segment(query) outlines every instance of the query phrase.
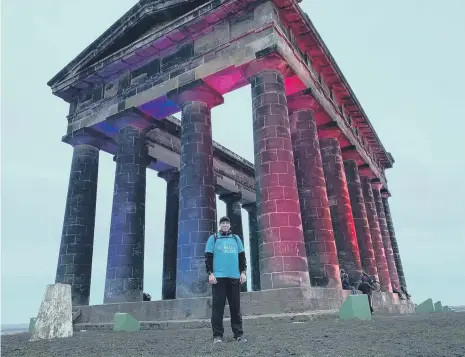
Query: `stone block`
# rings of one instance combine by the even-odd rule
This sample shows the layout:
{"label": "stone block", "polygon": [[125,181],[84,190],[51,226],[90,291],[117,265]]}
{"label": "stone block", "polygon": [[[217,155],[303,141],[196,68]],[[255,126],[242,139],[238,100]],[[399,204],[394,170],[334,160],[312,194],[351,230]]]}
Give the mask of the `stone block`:
{"label": "stone block", "polygon": [[442,302],[441,301],[437,301],[434,305],[434,312],[443,312]]}
{"label": "stone block", "polygon": [[133,332],[140,331],[140,322],[137,320],[131,315],[127,313],[115,313],[114,316],[114,320],[113,331],[118,332]]}
{"label": "stone block", "polygon": [[358,319],[359,320],[371,320],[372,316],[370,310],[368,300],[368,295],[349,295],[346,299],[342,305],[339,310],[339,318],[342,320]]}
{"label": "stone block", "polygon": [[31,336],[31,341],[47,339],[70,337],[73,335],[72,316],[71,286],[67,284],[52,284],[47,286],[46,291],[37,316],[34,330]]}
{"label": "stone block", "polygon": [[35,328],[35,324],[37,319],[35,316],[34,318],[30,318],[29,327],[29,333],[31,334],[33,333]]}
{"label": "stone block", "polygon": [[428,299],[424,301],[416,307],[416,313],[422,314],[423,313],[430,313],[435,311],[435,306],[434,308],[433,302],[431,298]]}
{"label": "stone block", "polygon": [[450,308],[446,305],[444,306],[443,307],[443,312],[447,312],[451,311]]}

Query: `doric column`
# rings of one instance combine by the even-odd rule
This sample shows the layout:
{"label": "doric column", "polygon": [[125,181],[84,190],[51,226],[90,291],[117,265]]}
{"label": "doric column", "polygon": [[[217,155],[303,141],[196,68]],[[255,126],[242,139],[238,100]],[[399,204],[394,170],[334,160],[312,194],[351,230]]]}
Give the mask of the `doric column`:
{"label": "doric column", "polygon": [[251,84],[253,109],[254,153],[257,200],[257,212],[260,241],[260,281],[262,290],[277,288],[305,286],[310,286],[310,282],[302,226],[296,179],[286,95],[285,96],[284,79],[280,71],[276,69],[281,64],[268,62],[264,58],[262,63],[257,62],[247,68],[246,75]]}
{"label": "doric column", "polygon": [[66,137],[62,140],[74,146],[68,189],[60,247],[56,275],[55,283],[71,284],[72,305],[89,305],[94,237],[96,203],[99,157],[99,142],[97,138],[92,136],[87,129],[83,129]]}
{"label": "doric column", "polygon": [[146,134],[151,128],[150,124],[143,118],[135,116],[133,117],[115,119],[114,123],[119,129],[116,139],[117,146],[115,178],[107,266],[104,297],[104,303],[113,303],[142,301],[144,270],[145,222],[146,178],[146,168],[149,162],[148,149],[145,142]]}
{"label": "doric column", "polygon": [[384,208],[387,225],[390,236],[391,244],[393,252],[396,267],[399,280],[401,285],[407,287],[405,276],[403,269],[399,250],[395,234],[392,217],[389,205],[388,199],[390,195],[387,190],[381,190],[382,196],[382,200]]}
{"label": "doric column", "polygon": [[162,299],[176,299],[176,276],[177,256],[178,234],[179,195],[179,177],[180,177],[178,169],[171,169],[165,171],[159,172],[158,176],[166,180],[167,184],[166,197],[165,226],[164,235],[163,268],[162,295]]}
{"label": "doric column", "polygon": [[344,165],[347,182],[356,232],[357,236],[361,262],[363,270],[368,274],[375,277],[377,280],[379,279],[371,236],[370,227],[368,221],[365,203],[363,195],[360,177],[356,161],[352,160],[344,161]]}
{"label": "doric column", "polygon": [[[239,236],[245,248],[243,233],[242,220],[241,205],[240,201],[242,197],[241,192],[232,192],[230,193],[219,195],[219,199],[226,203],[226,214],[230,220],[231,226],[231,231],[235,234]],[[241,291],[246,292],[247,290],[247,285],[243,284],[241,287]]]}
{"label": "doric column", "polygon": [[223,103],[223,98],[200,80],[191,84],[168,93],[168,97],[182,108],[181,133],[180,173],[179,192],[179,214],[176,287],[176,298],[182,298],[208,295],[208,277],[205,270],[204,255],[206,242],[211,234],[216,231],[216,223],[215,218],[216,204],[215,181],[213,167],[213,153],[211,119],[211,107]]}
{"label": "doric column", "polygon": [[385,214],[380,191],[380,184],[374,182],[372,190],[378,216],[379,225],[381,232],[385,255],[388,267],[392,288],[400,289],[400,284],[395,263],[389,232],[387,225]]}
{"label": "doric column", "polygon": [[338,139],[333,137],[320,138],[320,146],[330,208],[332,222],[340,267],[346,271],[352,284],[356,284],[360,279],[362,270],[359,251],[347,184],[340,145]]}
{"label": "doric column", "polygon": [[385,254],[384,249],[381,232],[379,225],[378,216],[371,186],[371,178],[364,176],[361,177],[362,188],[370,230],[375,257],[379,279],[382,291],[387,292],[392,292],[392,286]]}
{"label": "doric column", "polygon": [[313,97],[304,93],[298,93],[288,98],[288,104],[290,116],[291,135],[292,139],[297,183],[308,264],[312,286],[341,288],[341,282],[338,259],[327,194],[322,161],[314,112],[317,103]]}
{"label": "doric column", "polygon": [[252,291],[257,291],[261,290],[260,283],[259,255],[259,247],[258,226],[257,217],[256,202],[244,204],[241,206],[248,212],[249,230],[250,263],[251,271],[251,283]]}

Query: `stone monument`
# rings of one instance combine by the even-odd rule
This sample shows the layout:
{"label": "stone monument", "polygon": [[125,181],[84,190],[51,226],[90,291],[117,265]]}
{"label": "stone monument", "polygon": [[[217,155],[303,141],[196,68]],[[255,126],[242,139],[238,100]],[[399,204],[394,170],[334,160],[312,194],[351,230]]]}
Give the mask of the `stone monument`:
{"label": "stone monument", "polygon": [[[54,94],[69,103],[68,126],[63,141],[74,147],[56,281],[71,285],[73,306],[83,306],[81,320],[90,321],[98,315],[89,304],[99,157],[101,151],[113,155],[116,166],[104,299],[103,304],[142,302],[144,264],[146,169],[156,170],[167,183],[167,200],[164,245],[162,301],[150,302],[154,316],[142,309],[138,320],[194,317],[207,315],[209,294],[203,256],[207,238],[216,228],[216,194],[225,202],[233,225],[243,240],[241,214],[243,207],[249,215],[252,290],[247,301],[275,300],[277,309],[283,301],[296,302],[289,309],[338,309],[348,292],[341,290],[340,268],[344,268],[355,284],[364,270],[380,281],[383,297],[373,299],[384,307],[410,311],[413,305],[398,300],[391,288],[406,284],[388,200],[390,196],[385,171],[393,166],[394,158],[385,149],[347,81],[307,15],[296,0],[173,0],[167,1],[141,0],[47,83]],[[212,108],[223,103],[223,94],[250,85],[253,107],[254,164],[250,163],[212,140]],[[171,116],[178,112],[183,113],[181,122]],[[110,305],[100,305],[99,309],[111,310]]]}

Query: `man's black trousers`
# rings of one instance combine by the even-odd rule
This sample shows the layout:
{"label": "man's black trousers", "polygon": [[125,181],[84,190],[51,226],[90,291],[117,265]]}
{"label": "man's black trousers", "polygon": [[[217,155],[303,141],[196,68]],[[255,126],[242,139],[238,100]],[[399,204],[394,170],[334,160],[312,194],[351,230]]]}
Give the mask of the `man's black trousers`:
{"label": "man's black trousers", "polygon": [[240,297],[241,285],[239,279],[227,278],[217,278],[217,284],[212,284],[212,316],[211,320],[213,333],[213,337],[223,337],[224,332],[223,319],[226,300],[227,298],[229,304],[231,320],[231,325],[234,336],[235,339],[243,335],[242,318],[240,307]]}

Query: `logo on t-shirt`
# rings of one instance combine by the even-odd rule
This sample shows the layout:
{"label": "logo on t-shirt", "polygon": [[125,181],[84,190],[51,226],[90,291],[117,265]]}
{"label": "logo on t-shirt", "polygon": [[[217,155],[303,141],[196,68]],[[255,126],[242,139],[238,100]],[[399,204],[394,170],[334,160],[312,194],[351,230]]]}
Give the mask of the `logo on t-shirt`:
{"label": "logo on t-shirt", "polygon": [[237,254],[237,249],[235,245],[227,242],[221,242],[224,244],[218,245],[218,250],[219,250],[224,253],[228,253]]}

